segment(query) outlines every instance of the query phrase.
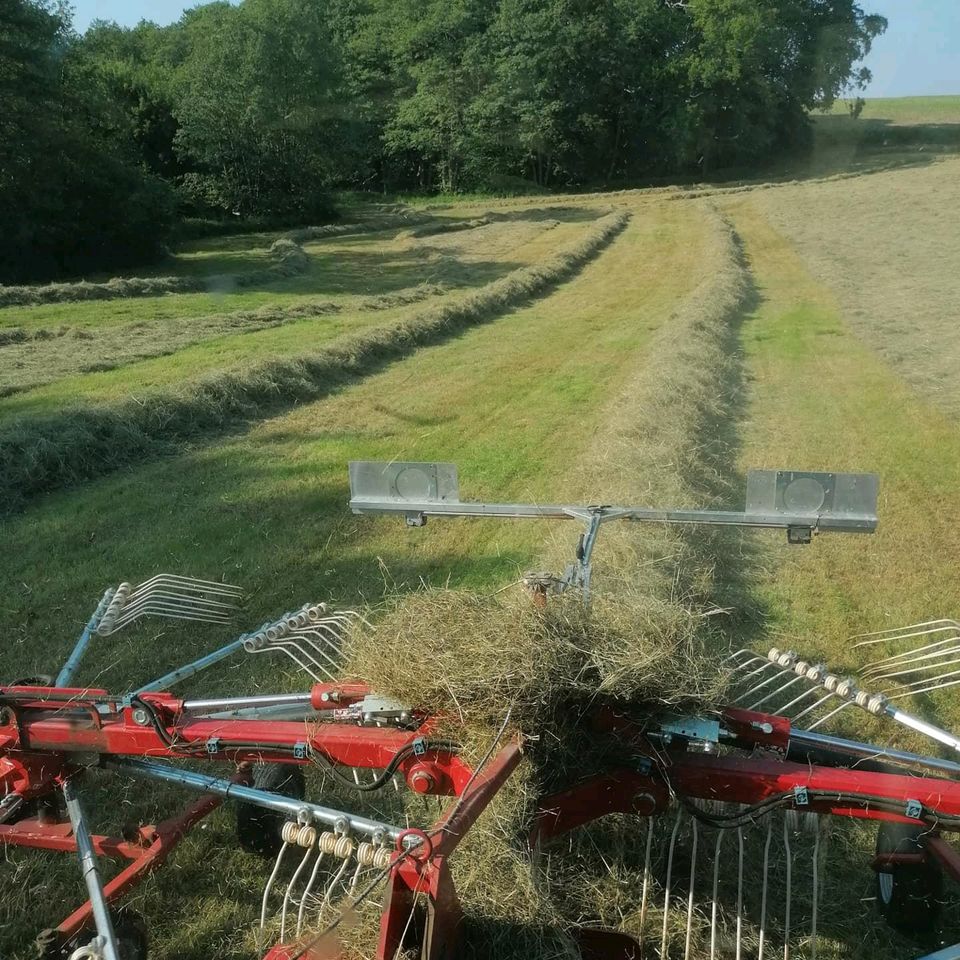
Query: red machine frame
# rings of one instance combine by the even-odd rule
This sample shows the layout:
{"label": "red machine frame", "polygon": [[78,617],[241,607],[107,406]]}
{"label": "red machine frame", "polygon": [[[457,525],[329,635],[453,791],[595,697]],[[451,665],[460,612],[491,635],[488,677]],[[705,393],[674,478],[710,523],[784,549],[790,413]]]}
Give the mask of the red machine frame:
{"label": "red machine frame", "polygon": [[[414,833],[421,844],[412,848],[399,843],[388,870],[377,958],[395,957],[416,904],[425,905],[425,922],[416,928],[421,956],[428,960],[454,957],[461,911],[448,863],[458,844],[522,759],[521,743],[511,740],[484,769],[473,770],[449,747],[432,747],[428,738],[440,728],[437,718],[418,715],[416,729],[363,726],[354,720],[317,723],[192,717],[184,709],[184,701],[166,693],[145,694],[131,701],[89,688],[0,687],[0,789],[28,801],[49,801],[65,780],[78,774],[92,755],[203,759],[237,764],[235,782],[248,783],[251,762],[311,763],[310,754],[322,756],[328,763],[383,770],[402,752],[397,768],[412,791],[457,798],[428,831]],[[837,816],[916,824],[935,815],[948,823],[930,831],[922,852],[879,855],[872,863],[877,871],[930,856],[960,882],[960,856],[940,835],[941,829],[960,830],[960,782],[783,760],[790,744],[790,723],[781,717],[730,709],[720,715],[732,745],[755,753],[751,757],[688,751],[683,738],[652,743],[648,732],[629,719],[602,712],[594,719],[599,730],[624,742],[649,763],[605,772],[542,799],[530,840],[535,846],[609,813],[658,814],[667,808],[672,792],[688,798],[754,804],[777,797],[798,809]],[[177,817],[122,839],[94,836],[96,853],[127,858],[131,862],[104,886],[108,901],[117,900],[165,860],[185,834],[222,801],[205,795]],[[41,810],[38,816],[0,825],[0,844],[68,852],[77,848],[68,824]],[[310,691],[315,709],[338,709],[361,700],[370,691],[357,684],[319,684]],[[91,905],[87,902],[46,935],[49,944],[62,944],[90,925]],[[270,960],[299,956],[300,946],[275,946]],[[920,804],[921,818],[906,815],[908,804]]]}

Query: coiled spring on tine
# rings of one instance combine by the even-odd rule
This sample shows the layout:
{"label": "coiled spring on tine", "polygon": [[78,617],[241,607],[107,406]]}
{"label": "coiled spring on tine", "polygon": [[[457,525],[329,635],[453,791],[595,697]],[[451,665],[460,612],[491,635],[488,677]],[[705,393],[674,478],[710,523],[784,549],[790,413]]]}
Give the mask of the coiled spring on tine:
{"label": "coiled spring on tine", "polygon": [[[260,926],[262,930],[266,924],[270,895],[287,851],[293,847],[301,847],[304,852],[285,889],[280,910],[280,941],[285,943],[288,911],[292,905],[297,907],[296,936],[300,935],[307,909],[319,907],[319,919],[330,904],[339,885],[348,897],[355,889],[362,870],[366,868],[385,869],[392,860],[392,849],[377,842],[356,842],[348,835],[346,825],[339,826],[333,831],[318,831],[314,826],[288,821],[281,830],[282,845],[264,891],[261,907]],[[321,867],[328,858],[341,863],[328,874],[322,895],[314,893]],[[307,869],[312,857],[314,862],[299,898],[294,896],[294,890]],[[342,883],[353,861],[353,875],[347,884]]]}
{"label": "coiled spring on tine", "polygon": [[[825,665],[805,661],[792,652],[773,647],[764,657],[745,650],[738,651],[731,656],[738,683],[733,704],[749,710],[759,710],[787,717],[796,728],[803,722],[805,729],[813,730],[827,722],[852,703],[876,715],[885,713],[887,700],[883,695],[859,689],[854,679],[831,673]],[[819,709],[832,702],[839,704],[823,713]]]}
{"label": "coiled spring on tine", "polygon": [[370,624],[358,613],[351,610],[333,611],[325,604],[305,604],[298,610],[286,613],[275,621],[265,623],[257,630],[244,637],[244,651],[255,654],[281,651],[288,656],[315,681],[322,682],[323,677],[335,682],[342,657],[342,643],[344,635],[351,626],[361,623],[371,630]]}
{"label": "coiled spring on tine", "polygon": [[167,574],[160,574],[136,586],[124,582],[117,587],[96,628],[97,635],[108,636],[145,616],[154,616],[212,623],[227,623],[242,596],[242,590],[236,586]]}

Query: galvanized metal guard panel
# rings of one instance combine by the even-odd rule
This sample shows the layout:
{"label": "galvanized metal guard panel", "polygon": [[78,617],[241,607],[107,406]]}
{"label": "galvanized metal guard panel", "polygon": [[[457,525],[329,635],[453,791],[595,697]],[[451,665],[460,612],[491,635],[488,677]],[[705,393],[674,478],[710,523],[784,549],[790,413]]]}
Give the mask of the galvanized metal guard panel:
{"label": "galvanized metal guard panel", "polygon": [[574,519],[592,525],[618,520],[679,524],[697,524],[786,529],[794,542],[807,542],[813,532],[871,533],[875,530],[878,480],[874,474],[822,473],[780,470],[751,471],[748,477],[747,506],[744,512],[700,509],[659,509],[642,506],[594,506],[573,504],[511,503],[486,503],[460,500],[456,465],[448,463],[372,462],[350,462],[351,508],[356,513],[402,513],[411,525],[422,525],[428,516]]}
{"label": "galvanized metal guard panel", "polygon": [[459,503],[459,494],[456,464],[436,462],[406,462],[350,461],[349,470],[352,501],[390,502],[403,503],[415,502],[423,504]]}
{"label": "galvanized metal guard panel", "polygon": [[878,486],[878,477],[874,474],[856,474],[783,470],[753,470],[748,473],[746,513],[752,515],[780,514],[793,517],[808,517],[819,520],[827,519],[876,521]]}

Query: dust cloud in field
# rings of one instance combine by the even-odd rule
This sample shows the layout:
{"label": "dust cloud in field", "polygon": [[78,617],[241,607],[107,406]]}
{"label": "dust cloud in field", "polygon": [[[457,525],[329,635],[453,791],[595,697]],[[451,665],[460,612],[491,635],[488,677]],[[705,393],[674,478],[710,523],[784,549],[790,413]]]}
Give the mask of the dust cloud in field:
{"label": "dust cloud in field", "polygon": [[960,416],[960,381],[955,374],[960,356],[960,233],[956,214],[960,200],[960,159],[948,159],[923,168],[888,172],[865,178],[795,187],[755,194],[750,202],[760,208],[771,224],[791,241],[811,271],[834,291],[846,319],[861,338],[881,354],[920,393],[953,416]]}

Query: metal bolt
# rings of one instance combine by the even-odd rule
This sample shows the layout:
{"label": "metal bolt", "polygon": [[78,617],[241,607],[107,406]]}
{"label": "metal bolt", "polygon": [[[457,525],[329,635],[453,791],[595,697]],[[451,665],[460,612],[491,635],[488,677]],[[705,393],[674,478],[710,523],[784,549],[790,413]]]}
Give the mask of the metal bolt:
{"label": "metal bolt", "polygon": [[419,770],[414,773],[411,778],[410,783],[411,788],[416,792],[422,794],[426,794],[430,792],[434,789],[435,785],[434,779],[430,774],[423,770]]}
{"label": "metal bolt", "polygon": [[133,720],[136,724],[144,726],[149,725],[150,721],[150,717],[147,711],[141,707],[133,710],[132,716]]}

